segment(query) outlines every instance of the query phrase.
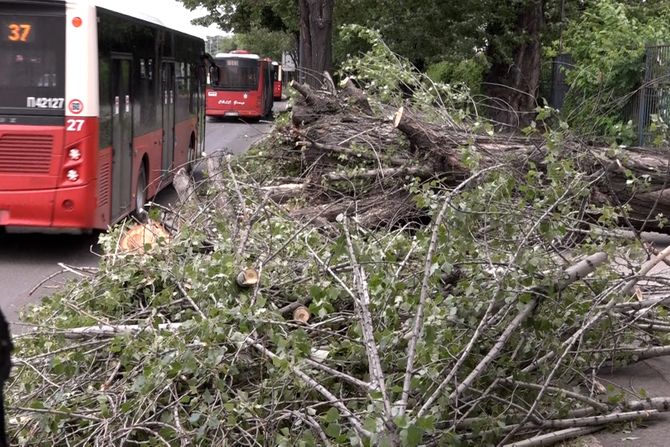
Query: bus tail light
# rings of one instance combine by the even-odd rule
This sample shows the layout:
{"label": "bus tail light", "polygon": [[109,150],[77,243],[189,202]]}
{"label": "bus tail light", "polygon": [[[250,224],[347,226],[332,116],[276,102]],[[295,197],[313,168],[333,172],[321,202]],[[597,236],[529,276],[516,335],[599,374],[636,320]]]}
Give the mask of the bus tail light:
{"label": "bus tail light", "polygon": [[79,172],[75,169],[71,169],[67,171],[66,176],[68,180],[72,182],[76,182],[80,177]]}
{"label": "bus tail light", "polygon": [[77,148],[73,148],[68,151],[68,155],[69,159],[73,161],[77,161],[81,159],[81,151]]}

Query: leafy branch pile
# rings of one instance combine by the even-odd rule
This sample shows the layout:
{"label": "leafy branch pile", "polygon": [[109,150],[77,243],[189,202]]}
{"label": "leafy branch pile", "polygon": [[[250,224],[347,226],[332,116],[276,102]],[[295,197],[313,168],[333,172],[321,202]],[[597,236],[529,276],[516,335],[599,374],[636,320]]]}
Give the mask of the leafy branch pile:
{"label": "leafy branch pile", "polygon": [[[25,315],[36,329],[17,338],[16,364],[8,391],[11,435],[18,446],[110,446],[272,445],[289,446],[546,445],[616,423],[653,417],[670,406],[670,398],[628,399],[621,394],[604,392],[596,376],[600,369],[670,352],[670,320],[665,307],[667,280],[648,273],[669,255],[641,242],[649,234],[619,228],[620,223],[662,226],[655,207],[647,206],[647,220],[635,218],[632,197],[662,197],[662,171],[644,171],[640,161],[668,163],[661,155],[593,148],[548,127],[531,138],[497,136],[475,118],[464,120],[431,102],[420,105],[409,99],[401,110],[372,101],[350,81],[342,91],[318,92],[296,85],[301,97],[293,107],[292,123],[284,122],[271,138],[242,158],[208,156],[206,182],[196,185],[180,171],[175,182],[182,201],[178,207],[152,214],[171,229],[171,237],[146,250],[123,252],[118,248],[124,225],[102,236],[99,271],[77,271],[81,278]],[[294,310],[308,307],[310,319],[294,319]],[[250,268],[258,275],[255,281],[238,280]]]}

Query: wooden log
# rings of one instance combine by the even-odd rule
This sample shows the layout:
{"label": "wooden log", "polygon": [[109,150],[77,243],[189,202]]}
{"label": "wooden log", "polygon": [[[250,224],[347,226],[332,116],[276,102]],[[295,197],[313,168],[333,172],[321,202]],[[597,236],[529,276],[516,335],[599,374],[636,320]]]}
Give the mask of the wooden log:
{"label": "wooden log", "polygon": [[293,320],[296,321],[303,323],[307,323],[311,317],[311,313],[307,307],[301,305],[293,311]]}
{"label": "wooden log", "polygon": [[331,181],[350,180],[360,179],[381,178],[379,179],[402,175],[410,175],[422,177],[429,177],[432,173],[431,171],[421,167],[411,166],[403,166],[405,167],[393,168],[375,169],[352,172],[333,172],[324,174],[322,177],[327,180]]}
{"label": "wooden log", "polygon": [[319,119],[320,115],[314,111],[309,107],[303,106],[305,105],[295,104],[292,110],[291,119],[294,126],[299,127],[305,126],[313,123]]}
{"label": "wooden log", "polygon": [[[344,164],[356,168],[355,160],[343,160],[336,155],[350,155],[350,144],[373,144],[381,169],[396,168],[408,164],[395,162],[404,159],[412,159],[414,166],[418,166],[416,174],[439,177],[444,183],[457,184],[472,175],[470,164],[463,163],[463,150],[476,151],[480,155],[478,168],[482,169],[503,163],[523,176],[532,166],[543,171],[548,150],[544,138],[504,134],[491,135],[476,133],[454,123],[440,124],[432,123],[407,107],[402,107],[396,111],[392,126],[388,126],[380,119],[367,115],[363,92],[357,91],[355,84],[349,78],[338,96],[320,94],[308,86],[294,83],[294,88],[301,93],[302,98],[294,111],[293,123],[306,129],[293,136],[297,142],[306,140],[311,143],[302,160],[314,176],[324,174],[327,181],[348,180],[352,176],[333,171],[333,166]],[[670,217],[670,151],[659,149],[626,148],[619,151],[568,138],[560,142],[560,157],[571,159],[586,176],[603,180],[592,186],[590,201],[598,205],[626,206],[626,218],[621,220],[622,224],[646,231],[670,233],[670,227],[659,214]],[[404,146],[377,129],[393,127],[409,141],[409,151],[403,154]],[[403,148],[394,160],[384,158],[384,148],[390,145]],[[375,174],[371,171],[357,174],[356,178],[374,178]]]}
{"label": "wooden log", "polygon": [[346,156],[354,159],[359,158],[366,160],[372,160],[381,163],[389,164],[395,166],[400,166],[407,165],[410,161],[409,159],[405,158],[389,156],[382,154],[378,155],[363,151],[358,151],[345,146],[341,146],[313,141],[298,142],[297,143],[327,154],[332,154],[332,153]]}
{"label": "wooden log", "polygon": [[292,123],[296,126],[301,126],[313,123],[324,115],[330,115],[342,111],[342,108],[335,97],[329,97],[318,95],[312,88],[305,84],[301,84],[293,81],[288,85],[301,94],[304,104],[297,103],[293,106],[292,115]]}
{"label": "wooden log", "polygon": [[315,106],[319,103],[321,99],[314,93],[310,86],[293,81],[291,81],[288,86],[292,88],[302,95],[307,105],[311,106]]}
{"label": "wooden log", "polygon": [[319,223],[335,222],[339,215],[349,216],[357,222],[362,228],[376,228],[401,223],[405,223],[409,220],[421,219],[426,213],[418,209],[411,197],[406,191],[400,191],[373,196],[360,200],[342,200],[338,202],[315,205],[293,211],[290,217],[303,221],[313,220]]}
{"label": "wooden log", "polygon": [[[456,149],[467,146],[467,140],[458,141],[441,134],[432,126],[426,124],[417,119],[402,106],[396,113],[393,124],[399,130],[407,137],[411,144],[414,153],[425,158],[430,158],[435,172],[450,173],[460,179],[469,178],[470,170],[461,163],[459,159],[459,154]],[[435,157],[436,153],[439,153],[440,157]]]}
{"label": "wooden log", "polygon": [[240,287],[245,288],[250,288],[258,284],[259,279],[259,274],[254,268],[248,268],[241,271],[236,277],[236,282]]}
{"label": "wooden log", "polygon": [[344,86],[340,94],[343,97],[349,100],[349,103],[356,107],[362,112],[369,115],[373,115],[373,112],[369,102],[367,96],[364,91],[360,90],[348,76],[344,82]]}
{"label": "wooden log", "polygon": [[153,221],[149,221],[146,223],[132,225],[122,236],[119,242],[119,248],[122,253],[132,253],[143,254],[148,250],[155,248],[161,243],[165,243],[170,241],[170,235],[160,223]]}
{"label": "wooden log", "polygon": [[263,195],[267,195],[269,199],[279,203],[297,197],[306,192],[309,185],[309,183],[305,182],[303,183],[292,183],[270,186],[261,187],[260,189]]}
{"label": "wooden log", "polygon": [[[627,148],[613,153],[610,147],[585,145],[576,140],[567,140],[562,143],[562,157],[578,160],[580,169],[587,175],[594,177],[603,174],[603,180],[597,184],[593,195],[616,206],[627,205],[627,219],[621,222],[649,231],[670,232],[670,226],[657,215],[670,216],[670,153],[667,149]],[[457,180],[470,175],[469,168],[460,162],[460,148],[473,146],[481,155],[480,168],[504,162],[509,163],[510,167],[522,173],[527,170],[531,162],[540,169],[544,167],[547,151],[543,141],[538,139],[504,135],[488,136],[470,134],[449,126],[440,126],[425,122],[402,106],[395,114],[394,126],[408,138],[415,153],[420,156],[429,154],[436,174],[456,177]]]}
{"label": "wooden log", "polygon": [[173,181],[173,185],[177,193],[179,199],[181,203],[185,203],[189,201],[197,199],[194,182],[191,177],[188,173],[185,168],[181,167],[176,173]]}

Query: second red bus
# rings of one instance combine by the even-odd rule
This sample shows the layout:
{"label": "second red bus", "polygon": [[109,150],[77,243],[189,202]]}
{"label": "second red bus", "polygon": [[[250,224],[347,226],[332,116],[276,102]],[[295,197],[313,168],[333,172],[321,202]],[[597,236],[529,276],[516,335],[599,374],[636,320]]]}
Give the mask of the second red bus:
{"label": "second red bus", "polygon": [[261,118],[271,114],[273,102],[273,86],[272,67],[270,59],[260,57],[259,55],[239,51],[230,53],[219,53],[213,58],[216,66],[211,68],[217,71],[214,75],[210,74],[210,81],[207,86],[206,101],[206,115],[213,117],[230,117]]}
{"label": "second red bus", "polygon": [[272,62],[273,74],[273,99],[276,101],[282,101],[282,84],[283,80],[282,71],[282,66],[277,62]]}

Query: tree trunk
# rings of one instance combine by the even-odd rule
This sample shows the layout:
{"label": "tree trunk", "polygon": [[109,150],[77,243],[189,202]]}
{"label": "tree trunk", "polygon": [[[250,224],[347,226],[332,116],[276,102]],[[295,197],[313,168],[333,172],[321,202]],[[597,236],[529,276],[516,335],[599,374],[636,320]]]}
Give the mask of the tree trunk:
{"label": "tree trunk", "polygon": [[501,50],[492,45],[489,49],[489,56],[495,61],[492,66],[486,78],[486,87],[487,93],[491,98],[491,110],[490,115],[492,119],[501,123],[510,125],[516,128],[528,125],[533,118],[540,81],[541,63],[541,51],[540,36],[544,26],[544,9],[542,0],[529,0],[518,11],[518,19],[514,34],[522,37],[513,52],[513,61],[503,61],[500,56]]}
{"label": "tree trunk", "polygon": [[[441,182],[457,186],[473,175],[472,166],[463,162],[463,148],[470,148],[478,153],[478,170],[503,165],[523,176],[529,168],[544,169],[548,148],[544,138],[501,133],[493,135],[473,133],[461,127],[433,123],[420,113],[402,106],[396,113],[391,125],[407,138],[400,141],[394,133],[386,130],[390,124],[387,118],[377,118],[367,115],[347,91],[337,95],[325,94],[305,86],[292,84],[302,97],[294,107],[293,128],[288,136],[301,165],[307,168],[300,176],[309,181],[309,210],[294,210],[293,216],[310,219],[319,217],[326,221],[334,221],[338,214],[354,214],[373,227],[383,223],[422,220],[422,212],[411,201],[411,197],[399,194],[393,197],[395,203],[385,209],[380,204],[389,200],[389,192],[403,182],[406,176],[418,177],[424,180],[439,176]],[[618,154],[606,146],[588,145],[577,139],[567,139],[561,143],[561,157],[572,160],[584,174],[601,180],[592,185],[590,200],[596,204],[608,203],[616,207],[627,206],[626,219],[621,221],[623,225],[645,231],[670,233],[666,220],[670,213],[670,157],[666,148],[629,148]],[[304,181],[291,179],[286,189],[276,191],[280,197],[288,197],[297,190],[294,184]],[[355,180],[356,188],[347,188]],[[631,174],[639,181],[631,182]]]}
{"label": "tree trunk", "polygon": [[332,27],[334,4],[334,0],[299,0],[300,24],[300,66],[305,82],[313,86],[319,86],[321,82],[321,77],[324,71],[329,71],[332,66]]}
{"label": "tree trunk", "polygon": [[[627,205],[627,219],[621,224],[632,225],[639,230],[670,232],[664,216],[670,216],[670,158],[666,148],[628,148],[623,155],[608,155],[609,148],[605,146],[585,146],[576,141],[564,141],[562,157],[579,160],[581,169],[588,174],[604,173],[603,179],[592,190],[593,201],[606,202],[616,206]],[[534,140],[529,138],[498,135],[492,137],[460,133],[449,127],[444,127],[422,121],[402,107],[395,115],[394,126],[406,135],[415,154],[429,154],[432,172],[445,174],[457,184],[474,173],[460,162],[459,148],[472,144],[481,155],[480,168],[504,163],[521,173],[527,171],[530,161],[536,166],[542,167],[547,148],[542,140]],[[645,183],[632,187],[630,183],[630,174],[639,179],[644,179]]]}

